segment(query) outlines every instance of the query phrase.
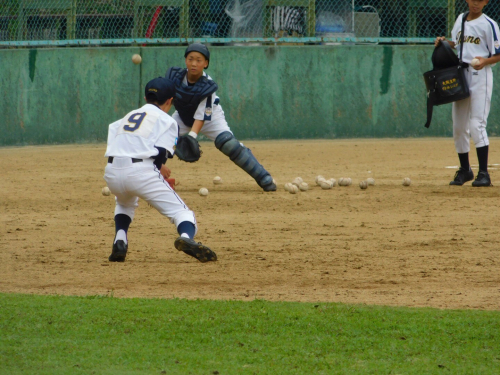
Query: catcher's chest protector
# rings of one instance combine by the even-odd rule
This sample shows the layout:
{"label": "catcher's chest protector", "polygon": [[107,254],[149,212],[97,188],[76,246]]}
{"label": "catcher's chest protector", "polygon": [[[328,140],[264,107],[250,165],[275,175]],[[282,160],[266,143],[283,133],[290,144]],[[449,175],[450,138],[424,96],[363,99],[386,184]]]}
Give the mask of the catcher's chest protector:
{"label": "catcher's chest protector", "polygon": [[218,86],[213,80],[209,80],[206,76],[202,76],[193,86],[183,84],[183,80],[188,70],[177,67],[172,67],[166,72],[166,77],[174,81],[176,88],[176,94],[174,98],[174,106],[185,125],[191,127],[194,122],[194,116],[201,101],[218,90]]}

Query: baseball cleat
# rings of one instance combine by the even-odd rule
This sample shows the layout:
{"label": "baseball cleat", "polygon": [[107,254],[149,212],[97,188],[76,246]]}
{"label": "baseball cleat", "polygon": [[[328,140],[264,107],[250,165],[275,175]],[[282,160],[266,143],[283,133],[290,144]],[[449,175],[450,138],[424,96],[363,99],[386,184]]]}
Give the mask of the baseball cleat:
{"label": "baseball cleat", "polygon": [[124,240],[119,240],[113,244],[112,253],[109,257],[109,261],[114,262],[124,262],[125,260],[128,248],[128,244],[125,244]]}
{"label": "baseball cleat", "polygon": [[174,245],[177,250],[182,251],[187,254],[197,259],[202,263],[217,260],[217,255],[209,248],[200,243],[195,242],[194,240],[186,237],[179,237],[175,240]]}
{"label": "baseball cleat", "polygon": [[474,175],[472,170],[470,169],[467,171],[461,168],[459,168],[456,173],[453,181],[450,182],[449,185],[456,185],[461,186],[466,182],[470,181],[474,179]]}
{"label": "baseball cleat", "polygon": [[277,189],[277,187],[275,183],[272,183],[263,187],[262,188],[265,192],[276,191]]}
{"label": "baseball cleat", "polygon": [[472,186],[477,187],[484,187],[491,186],[491,180],[488,172],[483,171],[479,171],[475,180],[473,181]]}

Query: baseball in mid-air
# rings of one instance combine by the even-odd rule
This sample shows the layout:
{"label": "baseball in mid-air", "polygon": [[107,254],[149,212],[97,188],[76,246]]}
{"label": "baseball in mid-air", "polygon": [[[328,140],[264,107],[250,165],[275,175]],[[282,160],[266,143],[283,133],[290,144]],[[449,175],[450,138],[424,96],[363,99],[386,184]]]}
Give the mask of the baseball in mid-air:
{"label": "baseball in mid-air", "polygon": [[110,189],[106,186],[102,188],[102,195],[105,196],[109,196],[111,194]]}
{"label": "baseball in mid-air", "polygon": [[132,62],[135,64],[140,64],[142,61],[142,57],[138,54],[134,54],[132,57]]}
{"label": "baseball in mid-air", "polygon": [[411,181],[410,178],[406,177],[407,178],[404,178],[403,182],[403,186],[409,186],[411,185]]}
{"label": "baseball in mid-air", "polygon": [[200,188],[199,191],[199,195],[202,196],[207,196],[209,193],[208,189],[203,187],[204,188]]}
{"label": "baseball in mid-air", "polygon": [[218,184],[222,184],[222,180],[220,176],[215,176],[213,179],[213,184],[218,185]]}
{"label": "baseball in mid-air", "polygon": [[367,189],[368,185],[367,181],[360,181],[359,184],[359,186],[362,190]]}
{"label": "baseball in mid-air", "polygon": [[473,60],[472,58],[471,64],[472,66],[476,66],[480,64],[480,63],[479,59],[475,58]]}

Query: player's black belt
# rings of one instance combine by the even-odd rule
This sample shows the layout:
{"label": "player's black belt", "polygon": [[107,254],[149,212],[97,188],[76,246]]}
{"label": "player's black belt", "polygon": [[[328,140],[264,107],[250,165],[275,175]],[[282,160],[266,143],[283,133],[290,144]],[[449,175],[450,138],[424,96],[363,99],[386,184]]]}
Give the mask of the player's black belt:
{"label": "player's black belt", "polygon": [[[143,159],[141,159],[131,158],[132,162],[132,163],[136,163],[143,162]],[[114,157],[108,157],[108,163],[113,163]]]}

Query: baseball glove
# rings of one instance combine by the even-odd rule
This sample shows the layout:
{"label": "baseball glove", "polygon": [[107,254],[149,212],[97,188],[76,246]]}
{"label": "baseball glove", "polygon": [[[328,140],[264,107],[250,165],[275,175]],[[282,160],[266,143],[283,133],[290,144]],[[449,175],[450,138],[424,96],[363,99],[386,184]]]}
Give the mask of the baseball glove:
{"label": "baseball glove", "polygon": [[184,135],[179,137],[177,141],[176,147],[174,152],[180,160],[187,162],[194,162],[198,161],[202,153],[198,142],[196,139],[188,135]]}

